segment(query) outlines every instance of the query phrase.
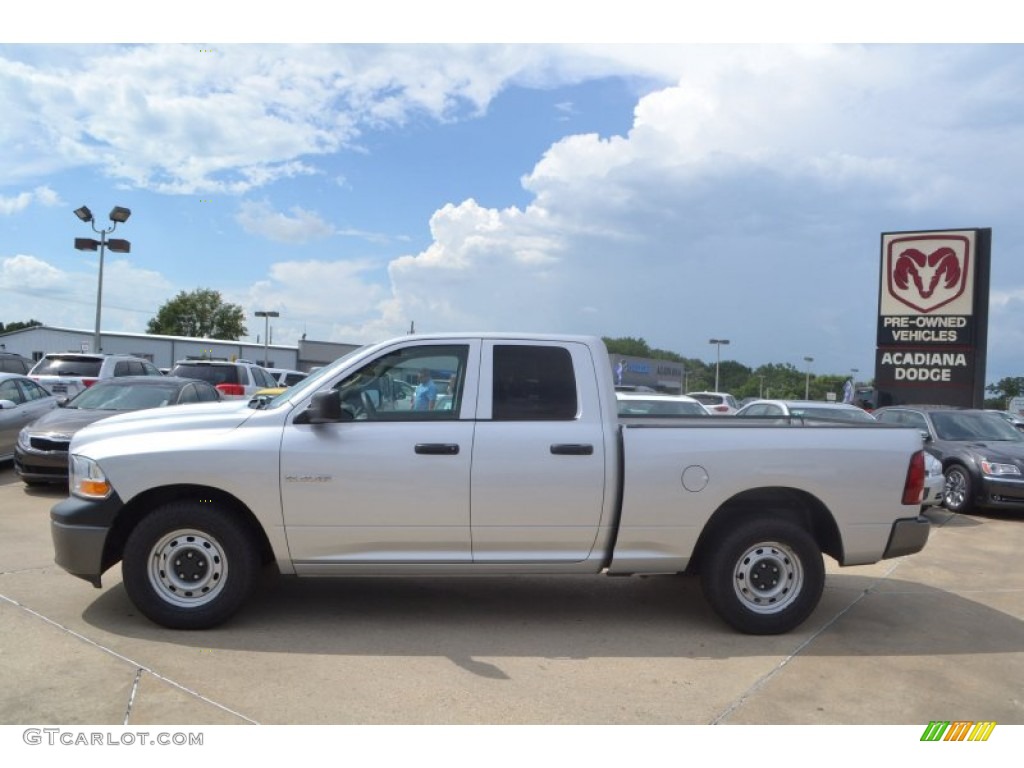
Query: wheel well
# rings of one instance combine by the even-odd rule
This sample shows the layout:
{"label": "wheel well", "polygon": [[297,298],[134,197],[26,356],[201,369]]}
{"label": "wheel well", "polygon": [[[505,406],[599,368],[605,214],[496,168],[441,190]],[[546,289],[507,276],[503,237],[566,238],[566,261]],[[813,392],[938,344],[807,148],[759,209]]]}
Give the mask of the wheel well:
{"label": "wheel well", "polygon": [[974,473],[974,468],[961,458],[956,457],[946,459],[943,463],[943,470],[944,472],[954,466],[962,467],[973,479]]}
{"label": "wheel well", "polygon": [[188,501],[207,502],[244,521],[255,535],[260,547],[260,559],[265,564],[273,560],[272,549],[263,529],[249,508],[234,496],[218,489],[195,485],[184,484],[151,489],[136,497],[123,507],[114,522],[104,548],[102,569],[106,570],[121,560],[126,540],[139,522],[155,509],[174,501]]}
{"label": "wheel well", "polygon": [[785,519],[799,525],[810,533],[822,552],[841,562],[843,558],[842,541],[837,525],[831,513],[821,501],[804,490],[782,487],[770,487],[745,491],[724,502],[712,516],[700,535],[687,569],[688,574],[699,572],[701,564],[710,547],[725,532],[740,522],[757,518]]}

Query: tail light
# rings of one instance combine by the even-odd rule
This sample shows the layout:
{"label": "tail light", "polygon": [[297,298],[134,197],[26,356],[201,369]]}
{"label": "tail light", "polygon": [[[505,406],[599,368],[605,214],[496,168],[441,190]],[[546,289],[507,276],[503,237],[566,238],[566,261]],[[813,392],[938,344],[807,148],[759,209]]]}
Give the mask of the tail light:
{"label": "tail light", "polygon": [[925,463],[923,451],[917,451],[912,457],[907,472],[902,501],[903,505],[920,505],[923,499],[925,482]]}
{"label": "tail light", "polygon": [[728,412],[729,408],[727,405],[717,405],[712,407],[714,410],[720,412]]}
{"label": "tail light", "polygon": [[239,384],[222,383],[216,385],[216,389],[220,391],[223,394],[229,396],[245,396],[245,390],[244,386]]}
{"label": "tail light", "polygon": [[96,378],[82,378],[81,381],[84,387],[89,388],[99,380]]}

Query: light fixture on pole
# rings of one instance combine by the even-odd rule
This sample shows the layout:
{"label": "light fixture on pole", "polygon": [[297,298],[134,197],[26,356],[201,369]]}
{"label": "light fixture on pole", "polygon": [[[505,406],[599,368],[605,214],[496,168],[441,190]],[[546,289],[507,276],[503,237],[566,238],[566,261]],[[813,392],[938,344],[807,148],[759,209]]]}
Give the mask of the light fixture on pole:
{"label": "light fixture on pole", "polygon": [[710,344],[715,344],[717,348],[716,362],[715,385],[714,391],[719,392],[719,380],[720,358],[720,350],[722,345],[728,345],[731,341],[727,339],[713,339],[708,340]]}
{"label": "light fixture on pole", "polygon": [[88,251],[99,251],[99,267],[95,324],[93,346],[95,352],[101,352],[101,315],[104,257],[107,248],[116,253],[130,253],[130,242],[122,239],[107,239],[107,235],[113,232],[119,223],[125,223],[131,215],[130,209],[124,207],[116,206],[110,211],[109,218],[112,223],[109,228],[97,229],[93,215],[87,206],[83,206],[73,212],[82,222],[90,224],[94,232],[100,235],[100,240],[89,238],[75,238],[74,246],[77,250]]}
{"label": "light fixture on pole", "polygon": [[809,400],[809,388],[810,366],[814,361],[813,357],[806,356],[802,359],[807,363],[807,370],[805,380],[805,400]]}
{"label": "light fixture on pole", "polygon": [[276,318],[280,316],[280,313],[276,311],[256,311],[254,316],[265,318],[264,349],[264,353],[263,366],[269,367],[268,356],[269,334],[269,320],[271,317]]}

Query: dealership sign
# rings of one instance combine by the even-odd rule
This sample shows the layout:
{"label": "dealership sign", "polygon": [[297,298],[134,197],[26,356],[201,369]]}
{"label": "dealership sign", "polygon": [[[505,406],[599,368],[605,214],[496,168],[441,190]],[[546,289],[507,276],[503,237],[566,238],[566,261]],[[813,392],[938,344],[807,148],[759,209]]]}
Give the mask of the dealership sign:
{"label": "dealership sign", "polygon": [[983,406],[987,331],[989,269],[991,229],[971,229],[924,232],[882,233],[881,264],[875,382],[879,406],[908,403]]}

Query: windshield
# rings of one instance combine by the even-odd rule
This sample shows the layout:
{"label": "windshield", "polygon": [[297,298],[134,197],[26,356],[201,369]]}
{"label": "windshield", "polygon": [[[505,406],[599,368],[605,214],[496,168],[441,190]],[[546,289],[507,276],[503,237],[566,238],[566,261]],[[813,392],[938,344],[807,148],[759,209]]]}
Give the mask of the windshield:
{"label": "windshield", "polygon": [[803,407],[791,409],[791,415],[808,418],[849,422],[877,422],[869,413],[859,409]]}
{"label": "windshield", "polygon": [[697,393],[688,395],[705,405],[717,405],[722,403],[724,399],[722,396],[707,394]]}
{"label": "windshield", "polygon": [[269,398],[263,397],[255,398],[250,401],[250,407],[255,407],[271,409],[279,406],[293,399],[293,396],[301,397],[307,393],[319,387],[321,381],[336,369],[335,364],[350,358],[366,349],[366,345],[353,350],[340,357],[331,364],[323,367],[311,373],[301,381],[275,396]]}
{"label": "windshield", "polygon": [[941,411],[930,414],[938,439],[956,441],[1001,441],[1020,442],[1024,441],[1024,435],[997,414],[991,413],[947,411]]}
{"label": "windshield", "polygon": [[172,370],[170,375],[191,378],[201,379],[215,386],[221,384],[239,384],[238,366],[233,363],[218,364],[200,363],[178,363]]}
{"label": "windshield", "polygon": [[32,371],[32,375],[42,375],[80,377],[98,377],[102,364],[102,358],[95,358],[76,356],[61,357],[57,356],[45,357],[38,362]]}
{"label": "windshield", "polygon": [[67,408],[94,410],[129,411],[164,406],[175,401],[178,388],[176,384],[156,385],[147,385],[139,384],[131,385],[110,383],[106,384],[100,383],[82,392],[67,404]]}

